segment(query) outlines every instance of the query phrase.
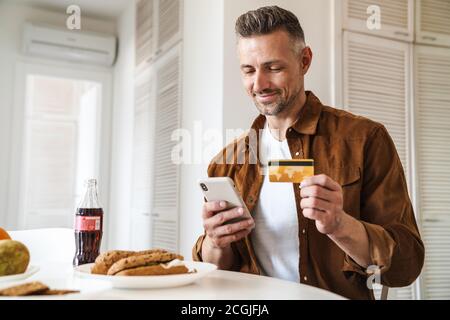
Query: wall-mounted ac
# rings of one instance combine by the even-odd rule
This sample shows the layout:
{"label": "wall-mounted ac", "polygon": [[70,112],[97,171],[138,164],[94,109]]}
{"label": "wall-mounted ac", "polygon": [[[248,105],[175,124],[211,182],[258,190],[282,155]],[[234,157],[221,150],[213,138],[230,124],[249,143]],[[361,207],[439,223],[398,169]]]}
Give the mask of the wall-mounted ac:
{"label": "wall-mounted ac", "polygon": [[60,59],[65,61],[99,65],[106,66],[113,66],[116,55],[116,36],[88,32],[81,30],[75,30],[63,29],[48,25],[32,23],[26,23],[24,27],[23,40],[23,50],[25,54],[52,59]]}

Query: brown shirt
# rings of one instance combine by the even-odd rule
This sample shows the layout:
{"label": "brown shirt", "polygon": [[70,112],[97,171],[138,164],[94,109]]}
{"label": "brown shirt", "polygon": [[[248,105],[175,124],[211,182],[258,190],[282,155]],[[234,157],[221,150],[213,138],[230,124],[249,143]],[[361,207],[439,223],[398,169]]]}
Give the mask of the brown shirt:
{"label": "brown shirt", "polygon": [[[293,159],[315,159],[315,174],[325,174],[342,185],[344,202],[344,211],[362,222],[368,235],[372,263],[380,268],[382,284],[391,287],[398,287],[410,285],[419,276],[424,260],[424,246],[421,240],[408,194],[404,172],[393,142],[384,126],[369,119],[323,105],[312,92],[306,92],[307,100],[299,115],[298,119],[286,132],[287,140]],[[368,273],[347,255],[326,235],[317,231],[314,221],[303,217],[300,205],[300,193],[299,184],[293,184],[297,210],[300,248],[299,271],[301,283],[319,287],[353,299],[373,299],[373,294],[366,284]],[[251,135],[247,134],[236,140],[225,148],[214,158],[208,168],[209,177],[227,176],[233,179],[251,213],[258,199],[263,180],[260,163],[252,160],[258,157],[257,147],[253,148],[250,142]],[[237,271],[260,274],[260,269],[249,235],[244,239],[231,244],[237,260]],[[204,235],[198,239],[193,249],[193,260],[201,261],[201,248]],[[262,130],[265,123],[265,116],[261,115],[253,122],[252,129]]]}

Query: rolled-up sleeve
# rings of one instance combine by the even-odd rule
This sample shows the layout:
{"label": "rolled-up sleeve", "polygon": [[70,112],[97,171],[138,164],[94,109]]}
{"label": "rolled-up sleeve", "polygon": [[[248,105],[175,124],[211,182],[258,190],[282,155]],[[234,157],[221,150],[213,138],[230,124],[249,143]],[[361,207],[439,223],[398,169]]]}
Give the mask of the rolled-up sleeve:
{"label": "rolled-up sleeve", "polygon": [[[367,232],[369,243],[371,262],[379,268],[381,277],[381,283],[390,287],[401,287],[410,285],[419,275],[422,269],[424,261],[424,246],[420,236],[411,202],[408,194],[407,185],[402,165],[394,144],[385,127],[379,126],[372,133],[366,144],[364,155],[363,183],[361,193],[361,220]],[[344,271],[354,272],[365,275],[367,271],[355,262],[347,255],[344,264]]]}
{"label": "rolled-up sleeve", "polygon": [[202,247],[205,236],[205,234],[203,235],[201,235],[196,242],[192,250],[192,255],[193,261],[203,261],[202,256]]}

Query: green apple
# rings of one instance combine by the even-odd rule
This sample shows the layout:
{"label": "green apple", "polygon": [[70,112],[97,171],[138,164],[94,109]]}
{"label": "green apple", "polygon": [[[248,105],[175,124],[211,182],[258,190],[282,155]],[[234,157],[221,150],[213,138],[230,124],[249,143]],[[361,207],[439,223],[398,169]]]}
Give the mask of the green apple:
{"label": "green apple", "polygon": [[27,248],[24,244],[18,241],[12,240],[0,240],[0,276],[12,275],[17,274],[24,273],[28,266],[30,258],[29,250]]}

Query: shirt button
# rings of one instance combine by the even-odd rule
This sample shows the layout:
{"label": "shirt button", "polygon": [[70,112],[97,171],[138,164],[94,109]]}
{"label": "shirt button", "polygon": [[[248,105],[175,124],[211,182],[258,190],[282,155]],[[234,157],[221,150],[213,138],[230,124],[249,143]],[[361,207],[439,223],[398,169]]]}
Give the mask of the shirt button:
{"label": "shirt button", "polygon": [[308,279],[307,276],[304,276],[303,278],[305,282],[309,280]]}
{"label": "shirt button", "polygon": [[298,156],[299,154],[299,152],[296,152],[295,155]]}
{"label": "shirt button", "polygon": [[288,131],[291,132],[292,130],[292,128],[289,128]]}
{"label": "shirt button", "polygon": [[302,229],[302,234],[305,234],[306,232],[306,230],[304,229]]}

